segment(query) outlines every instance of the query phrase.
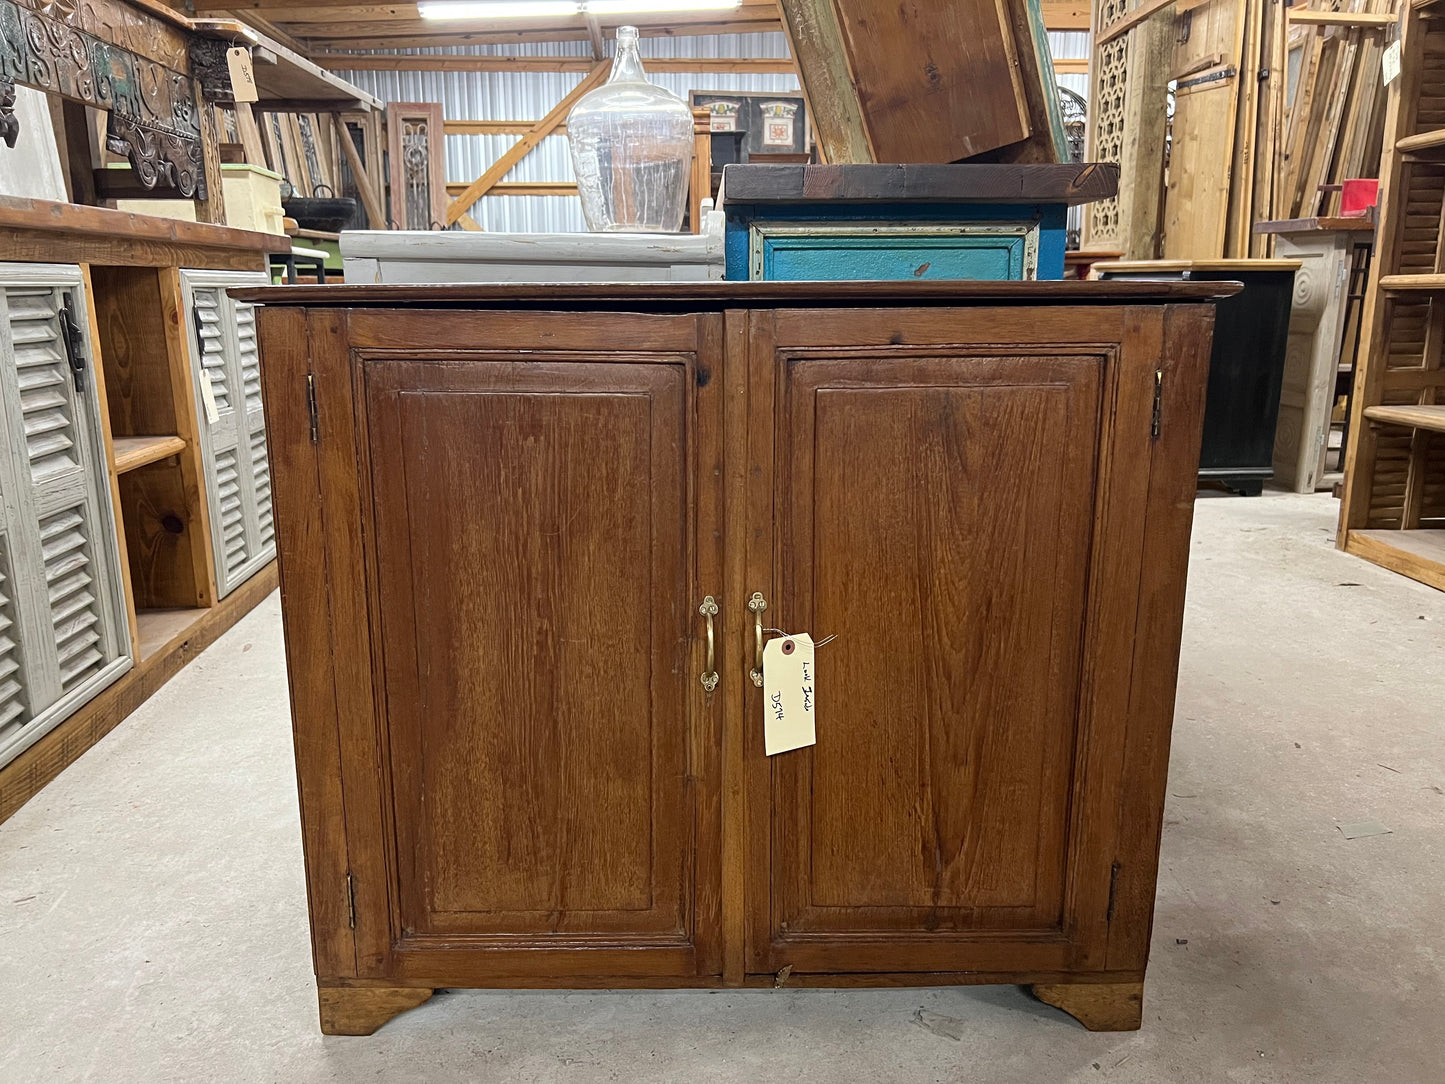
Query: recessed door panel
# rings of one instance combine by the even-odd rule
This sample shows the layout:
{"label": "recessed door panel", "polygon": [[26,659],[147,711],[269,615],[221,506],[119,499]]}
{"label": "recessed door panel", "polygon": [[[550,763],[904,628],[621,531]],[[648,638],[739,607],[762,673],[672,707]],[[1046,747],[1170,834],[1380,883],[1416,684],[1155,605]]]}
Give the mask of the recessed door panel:
{"label": "recessed door panel", "polygon": [[1032,941],[1035,968],[1066,967],[1078,929],[1070,912],[1069,874],[1076,810],[1080,701],[1106,355],[913,346],[868,351],[777,350],[777,421],[773,445],[775,593],[768,624],[832,639],[817,652],[817,745],[769,759],[749,741],[750,772],[768,776],[767,901],[754,900],[753,967],[830,971],[987,970],[1002,944]]}
{"label": "recessed door panel", "polygon": [[367,371],[388,738],[400,927],[403,941],[501,950],[625,946],[690,952],[695,932],[692,899],[696,794],[689,780],[692,690],[688,682],[691,518],[688,507],[689,364],[681,357],[671,364],[375,360]]}

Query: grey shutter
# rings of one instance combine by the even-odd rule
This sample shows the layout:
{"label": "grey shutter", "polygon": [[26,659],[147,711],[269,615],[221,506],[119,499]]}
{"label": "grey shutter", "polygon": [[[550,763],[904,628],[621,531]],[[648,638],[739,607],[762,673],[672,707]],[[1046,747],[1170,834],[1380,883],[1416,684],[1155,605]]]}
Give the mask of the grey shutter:
{"label": "grey shutter", "polygon": [[[222,598],[275,556],[268,454],[264,429],[254,311],[250,304],[233,302],[224,292],[231,286],[267,284],[266,273],[187,270],[181,272],[187,302],[198,420],[201,432],[219,594]],[[218,416],[213,423],[207,417],[202,381],[209,381]]]}
{"label": "grey shutter", "polygon": [[[7,762],[131,666],[115,525],[80,271],[72,265],[0,265],[0,429],[8,454],[0,458],[0,490],[5,502],[0,530],[0,720],[0,763]],[[66,306],[83,335],[84,391],[77,391],[60,314]]]}

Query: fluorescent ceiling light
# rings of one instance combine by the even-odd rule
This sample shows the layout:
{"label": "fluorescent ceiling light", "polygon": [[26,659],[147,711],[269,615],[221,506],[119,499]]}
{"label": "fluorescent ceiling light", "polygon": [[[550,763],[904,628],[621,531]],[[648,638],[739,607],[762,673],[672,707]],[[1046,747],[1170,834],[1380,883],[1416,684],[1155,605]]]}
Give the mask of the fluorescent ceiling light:
{"label": "fluorescent ceiling light", "polygon": [[587,12],[596,15],[614,15],[640,13],[677,12],[730,9],[739,7],[742,0],[585,0],[583,6]]}
{"label": "fluorescent ceiling light", "polygon": [[576,0],[434,0],[434,2],[421,2],[417,4],[420,17],[438,19],[476,19],[522,17],[564,17],[578,15],[582,5]]}
{"label": "fluorescent ceiling light", "polygon": [[439,19],[478,19],[532,17],[570,17],[584,12],[595,15],[618,15],[736,9],[742,0],[422,0],[418,5],[419,14],[424,18]]}

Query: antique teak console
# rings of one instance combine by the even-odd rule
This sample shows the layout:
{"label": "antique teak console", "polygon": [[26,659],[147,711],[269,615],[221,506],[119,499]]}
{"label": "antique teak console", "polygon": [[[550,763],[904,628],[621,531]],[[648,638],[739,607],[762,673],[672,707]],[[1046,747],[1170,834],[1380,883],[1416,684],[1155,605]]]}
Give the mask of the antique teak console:
{"label": "antique teak console", "polygon": [[[1214,298],[1236,288],[1220,283],[723,283],[333,287],[236,290],[262,306],[261,341],[312,931],[323,1032],[365,1035],[441,987],[691,987],[1021,983],[1094,1029],[1137,1029],[1149,942]],[[769,628],[837,637],[817,652],[817,745],[766,757],[760,690],[749,677]]]}

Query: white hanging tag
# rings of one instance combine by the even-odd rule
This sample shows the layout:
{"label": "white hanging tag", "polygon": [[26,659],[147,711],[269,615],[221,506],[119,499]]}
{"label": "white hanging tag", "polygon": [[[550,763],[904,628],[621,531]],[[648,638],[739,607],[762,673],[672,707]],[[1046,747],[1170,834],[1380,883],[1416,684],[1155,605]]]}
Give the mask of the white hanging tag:
{"label": "white hanging tag", "polygon": [[210,370],[203,369],[200,385],[205,412],[208,423],[212,425],[216,424],[219,418],[219,412],[215,397]]}
{"label": "white hanging tag", "polygon": [[765,644],[763,656],[765,737],[765,751],[768,756],[815,744],[816,683],[815,678],[815,645],[807,633],[772,639]]}
{"label": "white hanging tag", "polygon": [[1401,72],[1401,46],[1400,41],[1396,40],[1386,47],[1382,55],[1383,84],[1388,86]]}
{"label": "white hanging tag", "polygon": [[255,82],[251,54],[249,49],[241,47],[232,47],[227,52],[227,59],[234,101],[238,103],[249,103],[258,101],[258,94]]}

